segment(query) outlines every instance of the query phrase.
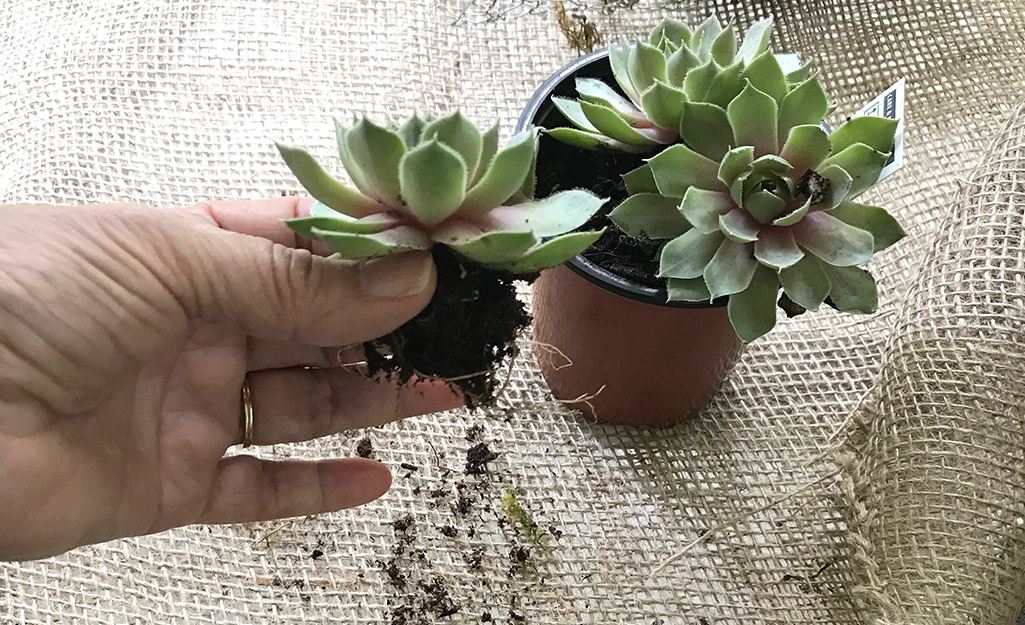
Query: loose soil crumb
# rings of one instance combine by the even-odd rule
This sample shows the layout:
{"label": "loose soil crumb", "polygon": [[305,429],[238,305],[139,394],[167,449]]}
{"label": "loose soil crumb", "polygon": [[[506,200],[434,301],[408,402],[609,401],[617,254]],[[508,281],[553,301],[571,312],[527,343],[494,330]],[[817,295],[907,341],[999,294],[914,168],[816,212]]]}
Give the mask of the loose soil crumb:
{"label": "loose soil crumb", "polygon": [[458,530],[454,527],[450,525],[446,525],[441,527],[439,531],[443,535],[450,538],[454,538],[458,536]]}
{"label": "loose soil crumb", "polygon": [[392,526],[395,531],[400,533],[404,533],[415,527],[415,522],[412,516],[407,514],[392,522]]}
{"label": "loose soil crumb", "polygon": [[374,450],[371,439],[368,437],[363,437],[358,443],[356,447],[356,455],[362,458],[372,458],[374,454]]}
{"label": "loose soil crumb", "polygon": [[438,245],[432,251],[437,269],[437,288],[431,302],[419,315],[388,335],[364,344],[369,375],[382,372],[404,384],[414,377],[439,379],[462,393],[468,407],[485,406],[494,400],[500,363],[515,353],[515,337],[530,324],[530,317],[516,293],[515,280],[532,282],[537,276],[521,276],[493,270],[462,261],[446,247]]}
{"label": "loose soil crumb", "polygon": [[469,427],[466,431],[465,437],[467,441],[474,442],[478,442],[483,434],[484,432],[484,427],[480,424]]}
{"label": "loose soil crumb", "polygon": [[498,458],[498,454],[490,450],[487,443],[478,443],[468,449],[465,469],[465,473],[469,475],[479,475],[484,474],[487,470],[487,465],[492,461]]}

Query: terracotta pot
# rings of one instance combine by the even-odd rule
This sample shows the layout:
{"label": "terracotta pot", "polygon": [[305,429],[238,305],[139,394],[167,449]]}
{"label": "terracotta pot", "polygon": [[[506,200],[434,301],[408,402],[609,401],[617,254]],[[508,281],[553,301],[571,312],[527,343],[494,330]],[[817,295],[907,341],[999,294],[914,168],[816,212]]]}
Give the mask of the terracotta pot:
{"label": "terracotta pot", "polygon": [[[620,277],[579,256],[564,266],[544,271],[534,286],[534,327],[536,348],[542,372],[556,398],[568,401],[596,421],[658,427],[671,426],[694,414],[711,399],[740,355],[742,344],[729,322],[724,300],[701,304],[667,302],[666,290],[648,287]],[[580,58],[553,75],[535,94],[519,119],[518,130],[532,124],[549,128],[567,124],[551,103],[551,95],[575,96],[574,80],[576,76],[597,77],[614,84],[605,50]]]}

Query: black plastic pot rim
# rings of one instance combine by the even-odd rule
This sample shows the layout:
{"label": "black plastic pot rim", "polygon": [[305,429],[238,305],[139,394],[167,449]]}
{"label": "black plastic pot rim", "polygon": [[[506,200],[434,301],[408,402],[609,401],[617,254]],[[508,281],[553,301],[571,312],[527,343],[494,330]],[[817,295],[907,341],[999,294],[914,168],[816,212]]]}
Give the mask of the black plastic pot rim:
{"label": "black plastic pot rim", "polygon": [[[646,286],[622,277],[599,266],[580,254],[566,263],[570,269],[593,284],[618,295],[637,301],[662,307],[683,308],[713,308],[725,306],[729,297],[719,298],[711,302],[699,302],[669,301],[667,289]],[[563,67],[549,77],[532,95],[517,122],[515,132],[519,132],[534,124],[542,107],[548,102],[552,93],[557,87],[584,67],[607,58],[609,54],[608,48],[603,48],[579,58]]]}

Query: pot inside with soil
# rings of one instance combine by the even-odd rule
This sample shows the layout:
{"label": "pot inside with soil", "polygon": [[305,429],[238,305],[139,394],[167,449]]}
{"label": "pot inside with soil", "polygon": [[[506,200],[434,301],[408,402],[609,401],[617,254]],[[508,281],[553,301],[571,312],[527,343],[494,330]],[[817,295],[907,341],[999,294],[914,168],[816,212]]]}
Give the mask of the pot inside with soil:
{"label": "pot inside with soil", "polygon": [[543,128],[537,159],[537,197],[583,188],[610,200],[582,227],[605,232],[593,245],[560,267],[544,272],[534,285],[534,333],[541,370],[553,393],[597,421],[649,426],[670,426],[694,414],[711,399],[741,353],[743,343],[757,339],[775,327],[777,307],[792,317],[825,304],[842,311],[873,312],[877,301],[875,281],[860,265],[905,234],[883,209],[854,203],[853,198],[876,183],[893,146],[897,122],[877,117],[855,118],[830,135],[823,127],[829,108],[818,78],[793,55],[778,55],[770,50],[771,19],[755,23],[742,39],[711,17],[695,31],[669,18],[658,24],[647,39],[595,52],[562,68],[537,90],[520,117],[518,128]]}

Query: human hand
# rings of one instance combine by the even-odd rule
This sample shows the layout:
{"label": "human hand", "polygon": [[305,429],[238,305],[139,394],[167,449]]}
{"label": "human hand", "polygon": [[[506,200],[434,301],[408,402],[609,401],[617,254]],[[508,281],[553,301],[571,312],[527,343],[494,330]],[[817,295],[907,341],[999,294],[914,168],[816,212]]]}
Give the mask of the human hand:
{"label": "human hand", "polygon": [[290,197],[267,201],[206,203],[188,209],[161,210],[122,206],[53,207],[0,205],[0,560],[41,558],[83,545],[195,523],[235,523],[313,514],[360,505],[381,496],[390,487],[390,473],[381,463],[360,459],[337,459],[318,462],[265,461],[246,455],[223,458],[226,448],[241,441],[240,390],[247,375],[255,414],[254,445],[299,441],[454,407],[462,401],[444,386],[426,383],[402,386],[368,378],[342,367],[342,348],[385,334],[417,314],[429,301],[435,286],[434,266],[426,254],[408,254],[354,264],[319,257],[281,221],[308,210],[308,204]]}

